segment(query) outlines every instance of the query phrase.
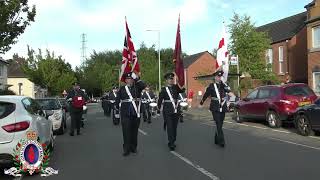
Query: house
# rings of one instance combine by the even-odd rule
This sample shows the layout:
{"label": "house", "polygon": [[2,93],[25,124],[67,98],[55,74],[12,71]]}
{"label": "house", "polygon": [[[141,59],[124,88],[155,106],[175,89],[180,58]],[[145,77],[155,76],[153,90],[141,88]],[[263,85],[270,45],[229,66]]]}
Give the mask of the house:
{"label": "house", "polygon": [[7,72],[8,62],[3,59],[0,56],[0,88],[1,90],[5,90],[8,87],[7,82]]}
{"label": "house", "polygon": [[193,105],[197,104],[198,102],[199,101],[194,101],[202,97],[206,87],[206,84],[199,81],[194,78],[195,77],[203,75],[212,74],[215,70],[215,64],[216,60],[208,51],[204,51],[199,53],[188,56],[187,57],[183,59],[184,68],[185,76],[185,85],[187,94],[191,89],[194,93],[194,98]]}
{"label": "house", "polygon": [[307,12],[303,12],[277,21],[258,27],[257,30],[267,32],[267,33],[271,39],[271,47],[266,52],[266,63],[271,69],[267,69],[274,72],[278,76],[281,81],[285,81],[285,75],[288,74],[294,82],[299,82],[308,83],[307,72],[308,67],[307,52],[307,29],[305,23],[307,16]]}
{"label": "house", "polygon": [[271,44],[271,48],[266,51],[266,63],[270,65],[270,70],[277,74],[283,82],[285,79],[285,74],[289,74],[294,82],[301,82],[306,83],[318,94],[320,94],[320,0],[315,0],[305,6],[306,11],[265,25],[258,27],[257,30],[267,32],[272,41]]}
{"label": "house", "polygon": [[17,94],[17,95],[26,96],[33,98],[42,98],[47,96],[47,89],[43,88],[42,88],[31,81],[29,80],[22,70],[21,66],[18,62],[14,62],[12,61],[9,66],[8,69],[8,84],[10,85],[9,90],[11,90]]}
{"label": "house", "polygon": [[309,86],[318,94],[320,94],[320,0],[315,0],[305,6],[307,13],[306,25],[307,33],[307,51],[308,69],[307,73],[308,81]]}

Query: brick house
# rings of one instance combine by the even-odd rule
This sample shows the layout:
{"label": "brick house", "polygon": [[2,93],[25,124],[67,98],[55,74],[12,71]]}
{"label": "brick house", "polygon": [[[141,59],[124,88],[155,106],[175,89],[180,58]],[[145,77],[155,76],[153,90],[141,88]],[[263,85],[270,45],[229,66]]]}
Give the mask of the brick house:
{"label": "brick house", "polygon": [[271,47],[266,52],[266,64],[268,64],[270,68],[269,70],[274,72],[278,76],[281,81],[285,81],[285,75],[289,74],[294,82],[301,82],[306,83],[308,82],[307,73],[308,66],[307,53],[307,29],[305,25],[305,21],[307,17],[307,13],[303,12],[271,23],[258,27],[257,30],[267,32],[267,33],[271,39]]}
{"label": "brick house", "polygon": [[207,51],[206,51],[188,56],[187,57],[183,59],[185,76],[185,86],[187,91],[185,92],[189,92],[191,89],[194,93],[194,98],[193,105],[195,105],[196,104],[198,99],[202,96],[205,90],[205,84],[200,81],[196,80],[194,77],[200,76],[203,75],[212,74],[215,70],[215,63],[216,59]]}
{"label": "brick house", "polygon": [[306,25],[307,33],[307,46],[308,52],[307,56],[308,62],[308,82],[309,86],[313,88],[313,89],[316,93],[320,94],[320,0],[315,0],[305,6],[307,13]]}

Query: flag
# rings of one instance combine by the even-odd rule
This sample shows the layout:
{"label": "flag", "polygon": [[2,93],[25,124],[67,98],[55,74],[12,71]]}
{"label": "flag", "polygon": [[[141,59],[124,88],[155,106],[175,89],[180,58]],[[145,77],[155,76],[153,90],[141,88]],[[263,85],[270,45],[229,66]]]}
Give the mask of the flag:
{"label": "flag", "polygon": [[173,62],[175,63],[175,72],[177,79],[178,84],[180,88],[184,87],[185,80],[184,77],[184,70],[183,61],[181,55],[181,45],[180,28],[180,15],[179,13],[178,25],[177,29],[176,38],[174,54]]}
{"label": "flag", "polygon": [[140,74],[140,69],[137,56],[131,36],[128,26],[126,18],[125,17],[125,22],[126,30],[125,34],[124,45],[122,55],[122,63],[121,67],[120,80],[124,82],[125,78],[124,80],[123,74],[126,73],[131,72],[135,72],[136,74]]}
{"label": "flag", "polygon": [[228,81],[227,80],[229,69],[228,54],[227,45],[226,34],[224,22],[223,23],[222,32],[220,41],[219,42],[219,46],[217,52],[217,58],[216,65],[216,69],[219,69],[223,71],[224,72],[223,75],[222,81],[224,82]]}

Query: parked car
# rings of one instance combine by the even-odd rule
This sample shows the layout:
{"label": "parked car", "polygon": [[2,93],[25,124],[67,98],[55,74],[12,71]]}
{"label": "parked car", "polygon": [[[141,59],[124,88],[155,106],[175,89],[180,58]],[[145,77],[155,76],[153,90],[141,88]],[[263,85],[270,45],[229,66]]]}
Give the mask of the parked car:
{"label": "parked car", "polygon": [[70,111],[69,110],[69,104],[68,104],[66,99],[64,98],[60,98],[58,99],[60,103],[65,111],[66,112]]}
{"label": "parked car", "polygon": [[313,130],[317,135],[320,135],[320,98],[319,98],[312,104],[304,106],[298,108],[296,113],[295,116],[295,123],[298,133],[304,136],[306,136],[310,135]]}
{"label": "parked car", "polygon": [[66,127],[66,117],[65,112],[62,107],[58,99],[56,98],[42,98],[40,99],[36,99],[36,100],[42,108],[44,110],[45,110],[49,120],[52,121],[53,125],[53,129],[55,133],[60,134],[60,135],[65,133]]}
{"label": "parked car", "polygon": [[12,163],[12,157],[13,151],[16,146],[21,139],[27,139],[26,131],[32,130],[36,132],[38,136],[40,143],[44,143],[49,146],[49,148],[53,149],[54,141],[53,135],[52,122],[45,118],[45,113],[34,99],[28,97],[22,96],[0,96],[0,165],[3,167],[9,167]]}
{"label": "parked car", "polygon": [[235,96],[230,96],[232,97],[227,96],[227,108],[228,112],[233,112],[235,107],[236,102],[239,101],[239,97]]}
{"label": "parked car", "polygon": [[283,121],[292,121],[297,108],[305,105],[312,104],[317,98],[316,94],[305,84],[299,83],[293,83],[291,84],[277,85],[273,85],[258,87],[237,103],[235,108],[234,115],[235,120],[240,123],[246,118],[260,119],[267,120],[269,126],[273,128],[277,128],[281,126]]}

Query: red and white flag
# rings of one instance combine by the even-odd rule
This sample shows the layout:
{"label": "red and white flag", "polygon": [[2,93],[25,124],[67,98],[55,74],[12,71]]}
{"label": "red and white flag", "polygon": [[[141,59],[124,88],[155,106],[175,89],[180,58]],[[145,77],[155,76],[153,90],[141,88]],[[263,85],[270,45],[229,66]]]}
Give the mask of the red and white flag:
{"label": "red and white flag", "polygon": [[219,42],[219,46],[217,52],[217,58],[216,65],[216,69],[219,69],[223,71],[224,72],[223,75],[222,81],[224,82],[228,81],[227,80],[229,69],[228,54],[227,45],[226,34],[225,25],[223,21],[223,23],[222,32],[220,41]]}
{"label": "red and white flag", "polygon": [[135,74],[140,74],[140,69],[137,56],[131,36],[128,26],[126,18],[125,17],[125,22],[126,30],[125,34],[124,45],[122,55],[122,61],[120,77],[119,77],[121,81],[125,82],[125,78],[123,77],[124,73],[133,72],[137,73]]}

